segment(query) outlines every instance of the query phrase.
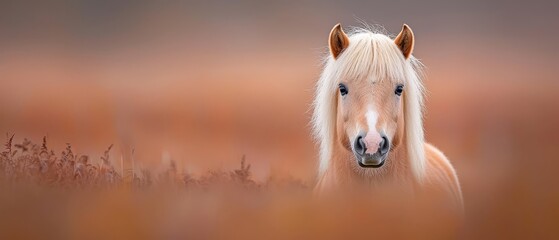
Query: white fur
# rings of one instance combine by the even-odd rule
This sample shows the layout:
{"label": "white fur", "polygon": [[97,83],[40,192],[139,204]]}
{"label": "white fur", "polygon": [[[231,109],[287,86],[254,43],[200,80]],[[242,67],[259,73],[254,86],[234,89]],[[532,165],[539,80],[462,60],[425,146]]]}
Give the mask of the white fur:
{"label": "white fur", "polygon": [[323,175],[329,167],[336,137],[336,120],[337,108],[336,97],[338,84],[344,79],[369,79],[374,82],[386,79],[405,83],[404,103],[405,133],[406,146],[412,171],[417,180],[421,182],[424,176],[425,170],[424,136],[422,122],[422,115],[423,89],[420,79],[421,63],[412,56],[406,59],[390,37],[373,30],[357,29],[349,34],[350,44],[336,59],[329,55],[326,59],[324,68],[320,78],[317,83],[312,122],[315,135],[320,144],[319,177]]}
{"label": "white fur", "polygon": [[368,131],[377,131],[376,128],[376,126],[378,118],[378,113],[374,110],[371,108],[370,107],[366,114],[366,118],[368,126]]}

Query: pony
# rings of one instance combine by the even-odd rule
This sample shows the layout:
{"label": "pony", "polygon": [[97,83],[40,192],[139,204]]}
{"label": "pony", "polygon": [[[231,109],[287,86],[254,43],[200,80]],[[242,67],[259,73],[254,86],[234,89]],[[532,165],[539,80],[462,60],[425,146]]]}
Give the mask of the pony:
{"label": "pony", "polygon": [[398,183],[402,186],[407,186],[414,192],[427,188],[438,189],[459,206],[463,205],[462,194],[455,170],[444,154],[432,145],[425,142],[422,122],[424,90],[421,79],[423,65],[412,54],[414,47],[414,33],[408,25],[404,24],[399,34],[393,39],[377,30],[356,28],[347,35],[338,23],[329,34],[329,53],[326,58],[322,73],[317,83],[313,108],[312,127],[320,148],[319,157],[318,180],[314,191],[320,193],[325,191],[359,183],[366,186],[387,183]]}

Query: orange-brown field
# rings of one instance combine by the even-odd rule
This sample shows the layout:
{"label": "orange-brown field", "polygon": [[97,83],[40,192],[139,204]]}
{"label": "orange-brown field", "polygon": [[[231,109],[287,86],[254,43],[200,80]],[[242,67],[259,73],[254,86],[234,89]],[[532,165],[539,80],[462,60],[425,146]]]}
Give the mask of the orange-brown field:
{"label": "orange-brown field", "polygon": [[401,198],[402,194],[392,189],[384,189],[373,196],[352,192],[340,192],[348,195],[323,198],[313,197],[307,184],[291,177],[272,176],[261,183],[252,180],[250,166],[243,157],[238,168],[230,171],[211,170],[196,178],[187,173],[178,172],[174,161],[162,172],[155,174],[149,169],[143,169],[137,173],[130,170],[115,169],[110,159],[111,146],[105,151],[99,161],[90,160],[88,156],[75,153],[70,145],[58,155],[50,149],[45,137],[42,144],[35,144],[26,139],[22,143],[14,144],[13,136],[8,138],[1,154],[0,165],[2,193],[0,203],[3,214],[0,231],[2,239],[62,239],[109,239],[246,238],[256,239],[373,237],[392,238],[444,239],[458,235],[461,221],[452,211],[445,211],[428,197],[416,199],[413,203]]}
{"label": "orange-brown field", "polygon": [[[74,151],[69,143],[61,153],[49,148],[46,136],[40,145],[26,139],[19,143],[13,142],[13,136],[8,136],[0,158],[0,207],[2,214],[0,221],[0,239],[142,239],[225,238],[263,239],[322,238],[327,239],[358,238],[423,239],[475,238],[529,238],[535,234],[551,238],[558,236],[556,221],[558,214],[555,202],[558,196],[553,190],[543,191],[531,188],[525,177],[505,182],[494,181],[478,184],[468,175],[462,175],[466,204],[466,214],[462,216],[448,209],[441,208],[436,196],[426,194],[418,197],[412,203],[397,189],[382,189],[373,195],[342,190],[336,195],[319,198],[311,194],[312,182],[305,182],[290,176],[273,175],[262,181],[254,181],[251,166],[244,157],[238,159],[238,168],[229,170],[210,170],[197,177],[178,169],[173,160],[155,172],[151,169],[123,169],[123,164],[110,156],[112,145],[96,160]],[[484,179],[499,179],[483,176]],[[539,199],[537,194],[546,194]],[[522,227],[513,228],[517,224]]]}

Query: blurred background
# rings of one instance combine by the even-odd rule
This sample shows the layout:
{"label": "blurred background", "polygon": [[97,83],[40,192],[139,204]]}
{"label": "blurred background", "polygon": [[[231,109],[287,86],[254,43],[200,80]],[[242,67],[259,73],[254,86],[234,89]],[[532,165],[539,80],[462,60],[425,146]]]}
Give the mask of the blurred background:
{"label": "blurred background", "polygon": [[157,169],[164,161],[174,160],[181,171],[197,174],[209,170],[237,166],[243,153],[252,165],[253,178],[263,180],[275,174],[294,176],[312,185],[316,174],[317,149],[310,136],[309,119],[315,83],[320,73],[329,31],[338,21],[344,26],[362,26],[362,22],[382,25],[395,36],[404,22],[410,25],[416,36],[415,56],[427,66],[424,82],[428,91],[425,118],[426,138],[445,153],[455,166],[462,185],[467,213],[478,231],[521,228],[533,235],[519,235],[512,231],[511,236],[532,237],[552,231],[559,223],[558,155],[559,133],[559,82],[556,75],[559,46],[559,4],[554,1],[353,1],[110,1],[0,1],[0,133],[15,134],[17,142],[27,137],[37,142],[46,135],[51,147],[62,150],[68,142],[79,152],[97,159],[108,145],[114,144],[113,161],[123,160],[124,168],[131,168],[133,158],[140,167]]}

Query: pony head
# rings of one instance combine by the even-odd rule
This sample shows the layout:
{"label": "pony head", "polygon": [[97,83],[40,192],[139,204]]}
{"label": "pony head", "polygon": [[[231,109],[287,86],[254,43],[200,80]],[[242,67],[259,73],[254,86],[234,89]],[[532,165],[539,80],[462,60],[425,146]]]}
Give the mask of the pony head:
{"label": "pony head", "polygon": [[334,155],[350,156],[341,161],[351,161],[354,171],[367,174],[382,172],[382,168],[386,161],[393,161],[390,157],[394,149],[404,149],[409,168],[416,177],[421,179],[424,171],[424,145],[422,123],[422,88],[418,72],[421,64],[411,55],[414,47],[414,36],[412,30],[405,24],[396,38],[392,39],[385,35],[367,29],[356,29],[347,36],[339,23],[330,31],[329,42],[330,53],[327,58],[324,70],[318,82],[313,119],[315,133],[320,143],[320,174],[324,173],[331,165],[331,161]]}

